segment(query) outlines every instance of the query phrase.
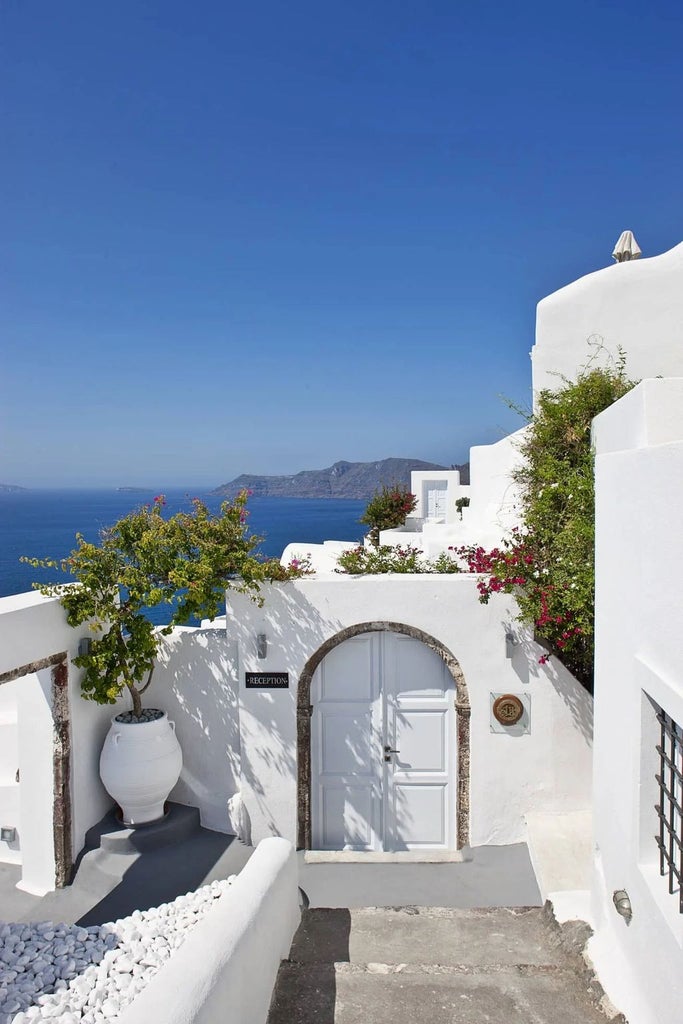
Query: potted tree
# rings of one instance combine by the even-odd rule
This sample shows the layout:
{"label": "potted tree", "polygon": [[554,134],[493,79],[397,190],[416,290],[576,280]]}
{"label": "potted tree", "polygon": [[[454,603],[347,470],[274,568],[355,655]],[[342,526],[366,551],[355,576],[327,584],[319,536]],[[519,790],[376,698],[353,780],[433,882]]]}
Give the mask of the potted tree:
{"label": "potted tree", "polygon": [[[269,579],[283,579],[302,574],[298,569],[283,569],[278,562],[261,560],[253,553],[262,538],[247,533],[246,491],[231,502],[222,503],[220,515],[213,515],[202,501],[194,498],[191,509],[164,519],[164,496],[130,513],[102,532],[99,544],[90,543],[77,533],[77,547],[68,558],[60,560],[24,558],[33,567],[59,569],[75,577],[75,583],[33,585],[44,594],[60,598],[70,626],[86,624],[92,635],[73,662],[84,670],[81,686],[83,696],[100,704],[114,704],[125,691],[131,699],[131,708],[114,716],[101,756],[100,771],[105,788],[123,809],[124,822],[130,826],[148,823],[163,817],[165,801],[181,773],[182,755],[173,724],[161,708],[143,708],[142,698],[150,686],[162,637],[176,626],[198,619],[216,617],[228,589],[250,593],[257,601],[260,582]],[[156,628],[145,612],[160,605],[169,605],[169,624]]]}

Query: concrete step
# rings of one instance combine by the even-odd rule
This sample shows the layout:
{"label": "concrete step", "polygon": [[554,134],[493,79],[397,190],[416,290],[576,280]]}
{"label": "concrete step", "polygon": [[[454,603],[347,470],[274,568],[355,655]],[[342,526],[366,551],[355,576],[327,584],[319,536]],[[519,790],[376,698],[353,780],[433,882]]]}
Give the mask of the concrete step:
{"label": "concrete step", "polygon": [[318,909],[306,911],[294,940],[288,959],[301,963],[328,963],[333,962],[401,964],[423,964],[486,966],[536,965],[561,966],[567,962],[567,954],[549,927],[548,919],[542,908],[503,908],[472,910],[461,910],[450,908],[365,908],[352,910]]}
{"label": "concrete step", "polygon": [[305,911],[287,961],[282,962],[267,1024],[414,1024],[419,1021],[440,1024],[604,1024],[609,1019],[601,1005],[602,991],[580,954],[591,931],[582,921],[559,927],[549,907],[464,910],[447,907],[411,908],[315,909]]}
{"label": "concrete step", "polygon": [[135,855],[182,842],[199,833],[200,827],[200,816],[198,808],[172,803],[168,803],[166,816],[160,821],[132,828],[124,826],[114,809],[86,834],[85,848],[90,849],[101,849],[113,854]]}
{"label": "concrete step", "polygon": [[306,965],[286,963],[281,968],[267,1024],[414,1024],[425,1021],[429,1024],[592,1024],[606,1024],[608,1018],[592,1003],[582,980],[569,969],[535,967],[522,970],[514,967],[464,970],[410,965],[388,969],[379,963],[369,965],[325,964]]}

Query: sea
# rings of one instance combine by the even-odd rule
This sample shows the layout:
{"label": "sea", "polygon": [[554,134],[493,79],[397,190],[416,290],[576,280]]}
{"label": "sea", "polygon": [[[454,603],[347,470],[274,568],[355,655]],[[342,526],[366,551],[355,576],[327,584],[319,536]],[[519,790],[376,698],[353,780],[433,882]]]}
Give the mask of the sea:
{"label": "sea", "polygon": [[[151,501],[157,492],[135,492],[114,490],[31,490],[0,493],[0,597],[31,591],[33,582],[44,583],[70,580],[55,571],[36,569],[19,561],[21,556],[59,559],[67,556],[76,545],[76,533],[81,533],[87,541],[96,542],[102,529],[111,525],[132,509]],[[367,501],[328,499],[252,498],[248,501],[248,528],[250,533],[264,538],[258,549],[265,556],[279,558],[288,542],[319,543],[327,539],[361,541],[364,531],[359,520]],[[164,490],[166,501],[164,515],[191,508],[191,498],[200,497],[213,512],[218,512],[222,500],[220,496],[178,489]],[[150,611],[150,618],[158,624],[167,621],[168,606]]]}

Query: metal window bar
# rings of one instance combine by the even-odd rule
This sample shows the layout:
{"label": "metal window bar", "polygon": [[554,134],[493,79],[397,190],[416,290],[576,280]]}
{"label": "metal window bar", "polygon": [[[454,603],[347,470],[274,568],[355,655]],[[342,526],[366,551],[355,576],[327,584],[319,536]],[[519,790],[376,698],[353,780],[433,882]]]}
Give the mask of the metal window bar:
{"label": "metal window bar", "polygon": [[668,875],[669,894],[679,893],[679,911],[683,914],[683,728],[669,715],[660,708],[657,714],[657,720],[660,725],[660,742],[656,747],[659,758],[659,772],[655,775],[659,788],[659,802],[655,807],[659,823],[659,834],[655,837],[660,855],[660,873],[663,877]]}

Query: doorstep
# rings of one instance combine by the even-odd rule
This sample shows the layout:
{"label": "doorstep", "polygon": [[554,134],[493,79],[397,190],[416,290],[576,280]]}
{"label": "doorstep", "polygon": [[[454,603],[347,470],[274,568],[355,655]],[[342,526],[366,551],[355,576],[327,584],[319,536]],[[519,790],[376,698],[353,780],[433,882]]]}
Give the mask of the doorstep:
{"label": "doorstep", "polygon": [[353,863],[363,864],[382,863],[462,863],[470,859],[462,850],[453,851],[445,850],[416,850],[392,852],[358,851],[330,851],[306,850],[304,854],[304,862],[308,864]]}

